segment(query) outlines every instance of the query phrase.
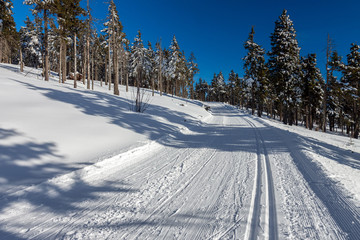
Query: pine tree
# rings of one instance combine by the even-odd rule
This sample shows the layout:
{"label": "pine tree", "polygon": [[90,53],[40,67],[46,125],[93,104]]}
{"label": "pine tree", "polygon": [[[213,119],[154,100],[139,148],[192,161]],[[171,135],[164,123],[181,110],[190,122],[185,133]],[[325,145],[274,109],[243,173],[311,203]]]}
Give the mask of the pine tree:
{"label": "pine tree", "polygon": [[[122,39],[124,36],[122,32],[123,27],[119,19],[118,10],[117,12],[116,6],[113,0],[111,0],[109,6],[108,11],[107,22],[104,23],[105,28],[101,31],[105,33],[107,41],[108,55],[109,65],[108,63],[109,70],[108,74],[110,79],[112,75],[111,73],[113,68],[114,78],[114,94],[119,96],[119,57],[118,59],[119,51],[119,47],[122,43]],[[112,52],[112,57],[110,56]],[[111,83],[109,87],[110,90]],[[110,80],[110,84],[112,81]]]}
{"label": "pine tree", "polygon": [[193,52],[191,52],[190,56],[187,63],[188,63],[188,65],[187,67],[189,71],[188,78],[189,78],[188,81],[190,97],[192,99],[194,99],[194,77],[199,71],[198,64],[194,61],[196,61],[196,59]]}
{"label": "pine tree", "polygon": [[337,72],[341,71],[342,61],[341,57],[338,55],[337,51],[333,51],[328,62],[328,71],[327,96],[326,94],[327,100],[327,110],[328,114],[329,124],[330,131],[334,131],[335,124],[336,119],[338,124],[343,130],[343,110],[342,106],[343,98],[342,85],[341,83],[334,74],[335,70]]}
{"label": "pine tree", "polygon": [[266,94],[267,78],[267,68],[265,64],[265,60],[264,56],[265,52],[259,45],[254,42],[254,36],[255,32],[253,26],[248,39],[244,45],[245,49],[248,51],[247,55],[243,58],[244,62],[245,75],[245,79],[251,80],[251,84],[250,93],[251,98],[250,100],[252,111],[253,115],[256,107],[258,114],[258,116],[261,117],[263,109]]}
{"label": "pine tree", "polygon": [[81,0],[58,0],[54,2],[54,11],[57,15],[59,27],[60,41],[60,58],[62,77],[63,84],[66,80],[67,71],[66,66],[67,38],[69,35],[73,36],[78,31],[80,27],[81,21],[78,17],[85,14],[84,8],[81,8],[80,3]]}
{"label": "pine tree", "polygon": [[41,62],[41,34],[39,30],[31,20],[30,20],[28,16],[25,21],[25,27],[20,28],[20,37],[21,47],[23,55],[23,60],[26,66],[31,66],[37,69]]}
{"label": "pine tree", "polygon": [[44,29],[44,64],[43,69],[45,80],[46,81],[50,80],[49,79],[49,57],[48,36],[48,30],[49,14],[50,16],[52,10],[54,10],[54,0],[24,0],[24,4],[30,5],[34,6],[33,10],[33,14],[37,15],[41,12],[44,24],[43,23]]}
{"label": "pine tree", "polygon": [[175,36],[174,36],[169,49],[169,60],[167,68],[168,74],[171,80],[172,89],[172,93],[179,97],[180,89],[180,81],[185,80],[186,74],[185,76],[186,68],[185,70],[186,65],[184,57],[184,55],[181,51]]}
{"label": "pine tree", "polygon": [[360,125],[360,46],[355,43],[351,44],[350,52],[347,56],[347,64],[343,68],[343,76],[341,80],[344,86],[343,88],[345,93],[349,109],[348,108],[348,113],[351,117],[352,127],[351,125],[352,131],[352,137],[357,138],[359,137]]}
{"label": "pine tree", "polygon": [[282,14],[275,23],[275,29],[271,36],[271,44],[272,48],[269,54],[269,66],[270,82],[274,96],[278,96],[276,103],[281,120],[286,124],[289,123],[291,126],[293,122],[294,107],[296,102],[296,90],[298,85],[300,73],[300,59],[299,55],[300,51],[296,37],[296,33],[292,22],[285,9]]}
{"label": "pine tree", "polygon": [[11,55],[16,51],[17,45],[17,39],[18,37],[16,29],[15,20],[14,22],[12,7],[13,9],[13,4],[11,0],[1,0],[0,3],[0,62],[6,62],[11,63]]}
{"label": "pine tree", "polygon": [[135,111],[137,112],[141,112],[144,110],[143,107],[142,97],[141,94],[140,89],[142,86],[143,88],[145,75],[150,61],[147,55],[147,49],[144,47],[140,31],[138,31],[138,35],[135,37],[133,45],[131,51],[131,70],[132,68],[131,75],[135,78],[136,82],[136,87],[137,89],[135,103]]}
{"label": "pine tree", "polygon": [[157,65],[157,70],[156,72],[157,74],[158,88],[160,92],[160,96],[162,96],[163,90],[163,78],[164,70],[163,66],[165,65],[163,54],[163,50],[161,48],[161,41],[156,43],[155,61],[156,67]]}
{"label": "pine tree", "polygon": [[303,72],[302,76],[301,89],[301,100],[306,122],[306,128],[311,129],[313,128],[313,124],[316,119],[316,114],[320,109],[322,97],[323,90],[322,89],[323,81],[322,76],[320,70],[316,66],[316,54],[309,54],[306,58],[302,58],[302,70]]}
{"label": "pine tree", "polygon": [[227,89],[228,94],[230,103],[231,105],[235,105],[236,93],[236,86],[237,76],[236,74],[232,69],[229,75]]}

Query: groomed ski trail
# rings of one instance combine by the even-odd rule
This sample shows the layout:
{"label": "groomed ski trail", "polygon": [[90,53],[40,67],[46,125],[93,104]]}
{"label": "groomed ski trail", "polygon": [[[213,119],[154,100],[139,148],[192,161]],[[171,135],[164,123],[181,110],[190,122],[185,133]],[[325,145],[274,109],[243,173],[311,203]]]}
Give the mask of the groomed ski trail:
{"label": "groomed ski trail", "polygon": [[[303,155],[297,146],[290,145],[288,136],[281,130],[268,126],[264,122],[223,104],[211,103],[212,116],[203,124],[163,138],[128,152],[85,168],[50,180],[0,199],[0,203],[7,206],[0,215],[0,238],[9,239],[15,236],[19,239],[288,239],[310,238],[315,239],[354,239],[339,222],[339,218],[333,213],[337,208],[324,204],[323,190],[318,190],[312,181],[320,173],[308,169]],[[359,226],[357,209],[345,202],[350,213],[349,219],[354,223],[349,229],[356,231]],[[328,192],[342,194],[330,186]],[[325,176],[320,175],[321,181],[327,181]],[[324,182],[324,187],[331,182]]]}

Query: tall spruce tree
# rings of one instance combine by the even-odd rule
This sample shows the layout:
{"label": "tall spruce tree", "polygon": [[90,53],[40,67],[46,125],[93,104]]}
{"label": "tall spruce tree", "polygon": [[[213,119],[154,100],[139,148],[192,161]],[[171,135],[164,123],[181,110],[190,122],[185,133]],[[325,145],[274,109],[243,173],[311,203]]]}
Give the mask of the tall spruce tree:
{"label": "tall spruce tree", "polygon": [[258,44],[254,42],[254,33],[255,35],[254,27],[252,27],[248,40],[244,44],[245,49],[248,51],[247,55],[243,58],[244,62],[245,75],[245,79],[252,79],[250,91],[251,91],[250,97],[251,95],[250,103],[251,101],[252,114],[254,114],[256,107],[258,115],[259,116],[263,115],[262,114],[266,94],[267,78],[267,69],[264,56],[265,52]]}
{"label": "tall spruce tree", "polygon": [[269,54],[269,65],[270,83],[274,94],[278,97],[275,102],[281,119],[285,124],[289,123],[292,126],[293,120],[294,108],[296,100],[296,91],[298,84],[300,73],[300,56],[299,58],[300,50],[296,37],[296,32],[288,14],[285,9],[275,24],[275,29],[271,36],[271,44],[272,48]]}

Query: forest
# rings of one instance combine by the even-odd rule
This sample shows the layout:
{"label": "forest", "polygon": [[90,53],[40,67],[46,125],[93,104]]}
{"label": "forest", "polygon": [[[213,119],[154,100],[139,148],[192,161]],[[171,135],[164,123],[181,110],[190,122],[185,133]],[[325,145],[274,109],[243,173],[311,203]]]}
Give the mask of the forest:
{"label": "forest", "polygon": [[[348,54],[344,57],[338,54],[329,35],[326,44],[326,74],[322,75],[317,64],[316,53],[301,54],[296,35],[295,27],[286,10],[276,19],[274,31],[270,36],[271,48],[267,51],[255,42],[255,29],[252,27],[247,40],[242,43],[247,53],[243,58],[244,75],[240,76],[233,70],[227,77],[221,72],[215,73],[213,79],[199,79],[195,82],[195,76],[200,71],[193,52],[187,58],[174,35],[169,48],[163,47],[161,41],[154,43],[144,43],[140,30],[133,41],[129,40],[124,32],[117,7],[113,0],[109,2],[107,17],[101,30],[96,28],[91,13],[89,2],[84,10],[80,5],[81,0],[23,0],[24,4],[31,5],[31,19],[29,16],[18,32],[13,17],[14,8],[11,0],[1,0],[0,5],[0,63],[18,64],[21,72],[25,66],[42,69],[44,81],[49,81],[51,73],[56,73],[60,84],[72,79],[74,88],[80,83],[85,85],[88,90],[94,89],[94,81],[99,81],[101,85],[106,85],[115,95],[119,95],[119,85],[125,85],[128,92],[129,86],[137,86],[139,96],[141,87],[151,89],[152,93],[167,94],[204,101],[215,101],[224,102],[251,110],[252,114],[260,117],[266,115],[290,125],[302,125],[311,130],[340,132],[354,138],[358,138],[360,129],[360,46],[354,43],[350,46]],[[135,111],[141,111],[141,103],[136,103]]]}

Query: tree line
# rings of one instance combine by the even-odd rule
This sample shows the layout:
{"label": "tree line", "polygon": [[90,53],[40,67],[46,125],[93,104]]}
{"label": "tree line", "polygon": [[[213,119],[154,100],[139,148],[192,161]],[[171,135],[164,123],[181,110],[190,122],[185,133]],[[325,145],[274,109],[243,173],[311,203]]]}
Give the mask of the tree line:
{"label": "tree line", "polygon": [[252,114],[256,114],[261,117],[264,113],[289,125],[303,123],[307,129],[328,130],[333,131],[337,128],[358,139],[360,128],[360,58],[359,45],[353,43],[345,62],[337,52],[328,36],[326,58],[326,77],[322,76],[316,62],[316,54],[301,56],[293,23],[285,9],[275,22],[275,28],[270,37],[272,49],[268,52],[255,42],[255,31],[252,27],[244,47],[248,53],[243,58],[245,75],[241,77],[232,70],[226,81],[222,72],[215,74],[210,83],[200,78],[195,84],[194,77],[199,71],[194,54],[187,59],[174,36],[168,48],[163,48],[160,40],[154,46],[149,41],[145,47],[140,30],[132,43],[126,38],[114,1],[109,2],[107,18],[100,33],[95,27],[88,0],[87,9],[80,7],[80,0],[24,0],[24,4],[31,5],[34,22],[28,17],[19,32],[16,31],[11,0],[2,0],[0,4],[0,62],[19,63],[22,72],[24,65],[43,69],[44,80],[48,81],[50,71],[58,72],[59,82],[63,83],[70,78],[74,80],[74,88],[79,80],[89,89],[94,89],[94,81],[100,81],[101,85],[108,85],[115,95],[119,95],[119,85],[125,85],[128,92],[129,86],[137,86],[139,96],[139,88],[150,88],[154,96],[154,91],[198,100],[227,102],[230,104],[251,109]]}
{"label": "tree line", "polygon": [[226,84],[222,72],[215,74],[210,84],[202,79],[195,83],[195,95],[197,99],[205,101],[220,101],[251,109],[252,115],[257,114],[260,118],[264,112],[269,116],[290,125],[303,123],[306,128],[325,131],[333,131],[337,129],[355,138],[359,138],[360,114],[360,46],[355,43],[351,44],[350,50],[345,62],[336,51],[329,36],[327,41],[326,56],[326,76],[323,77],[317,65],[316,54],[312,53],[305,56],[300,56],[300,52],[293,23],[285,9],[275,23],[275,28],[270,37],[271,43],[271,49],[268,53],[254,40],[255,30],[251,29],[248,39],[244,44],[247,54],[243,59],[245,76],[241,77],[231,70]]}

